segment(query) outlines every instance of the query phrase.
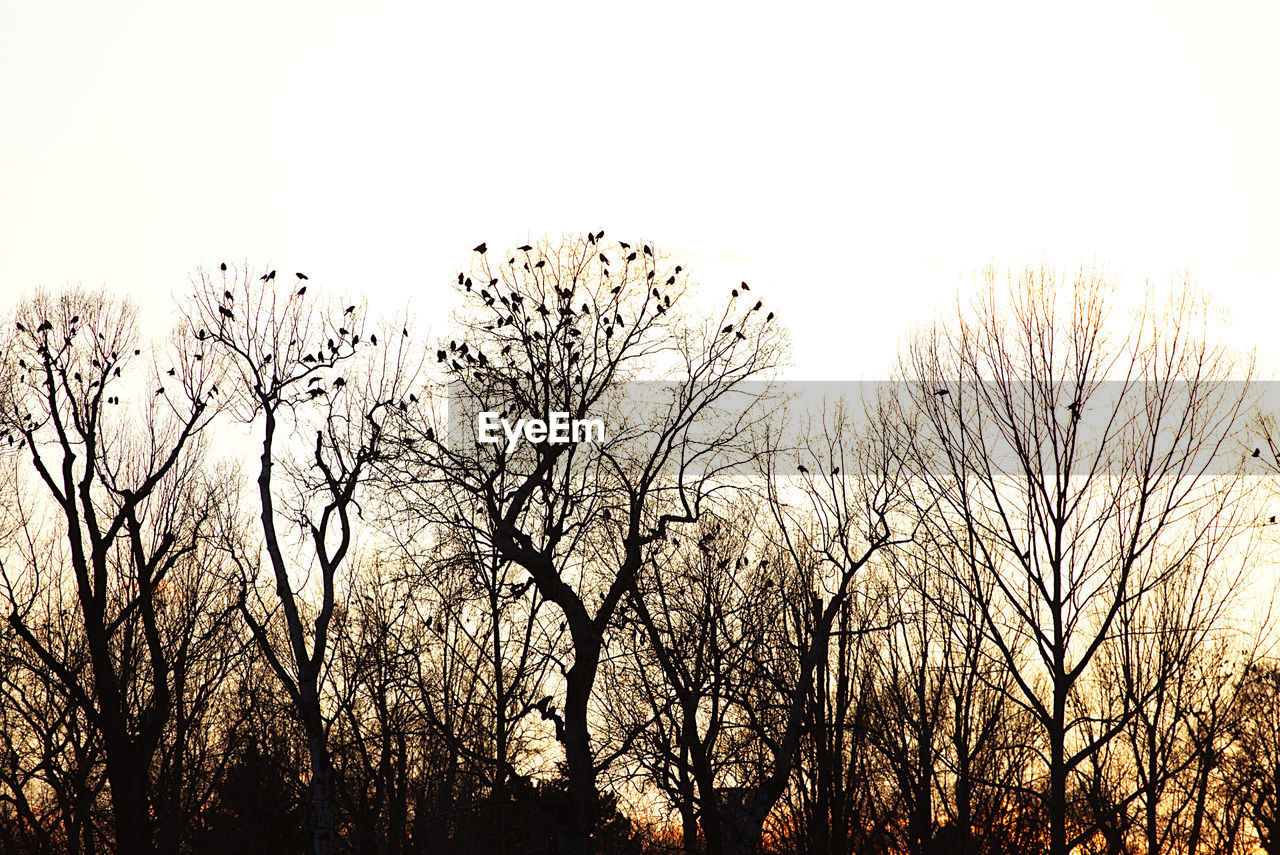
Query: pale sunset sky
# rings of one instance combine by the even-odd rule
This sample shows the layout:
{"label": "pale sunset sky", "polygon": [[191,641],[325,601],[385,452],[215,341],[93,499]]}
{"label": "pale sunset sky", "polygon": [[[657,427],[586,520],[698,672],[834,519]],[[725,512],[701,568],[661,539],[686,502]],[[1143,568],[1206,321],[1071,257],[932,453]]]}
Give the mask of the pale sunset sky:
{"label": "pale sunset sky", "polygon": [[8,3],[0,5],[0,292],[5,310],[30,289],[81,283],[135,296],[159,330],[193,269],[225,260],[308,272],[315,282],[394,312],[409,302],[424,324],[443,332],[452,298],[450,281],[479,241],[503,247],[545,234],[603,228],[613,237],[652,240],[713,291],[746,279],[775,306],[794,336],[791,377],[834,379],[882,378],[906,332],[967,289],[982,266],[1105,265],[1128,294],[1185,270],[1229,312],[1236,344],[1256,344],[1267,365],[1280,304],[1280,6],[1273,3],[643,3],[151,3]]}

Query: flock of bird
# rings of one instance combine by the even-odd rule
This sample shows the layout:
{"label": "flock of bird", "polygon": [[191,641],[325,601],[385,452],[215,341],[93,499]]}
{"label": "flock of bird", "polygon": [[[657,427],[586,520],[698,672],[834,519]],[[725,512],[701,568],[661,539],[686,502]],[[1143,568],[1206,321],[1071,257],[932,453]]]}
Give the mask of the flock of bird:
{"label": "flock of bird", "polygon": [[[603,336],[606,349],[628,322],[623,313],[622,291],[637,280],[630,277],[630,266],[643,257],[645,290],[635,309],[639,315],[661,316],[672,307],[672,293],[663,291],[675,285],[684,266],[677,265],[660,286],[652,284],[657,277],[656,258],[652,246],[643,243],[638,249],[624,240],[617,243],[621,265],[613,264],[603,245],[604,230],[587,234],[586,240],[599,263],[602,280],[618,282],[608,288],[607,306],[600,306],[598,295],[575,306],[574,301],[579,283],[576,277],[566,286],[552,278],[550,287],[555,296],[530,307],[536,292],[546,286],[541,274],[548,269],[548,257],[533,257],[534,247],[526,242],[507,261],[512,268],[523,253],[523,270],[535,280],[524,283],[527,287],[511,286],[503,293],[497,277],[490,277],[486,286],[477,288],[467,275],[460,273],[457,280],[467,293],[474,293],[488,308],[502,306],[488,331],[510,327],[517,334],[501,346],[501,356],[509,369],[518,366],[513,349],[517,341],[528,351],[535,343],[557,341],[563,352],[567,372],[582,384],[584,355],[590,348],[584,330],[593,314],[598,319],[594,330]],[[302,354],[298,361],[313,368],[330,367],[345,346],[355,350],[362,337],[347,326],[357,307],[352,304],[343,311],[343,322],[320,349]],[[453,341],[436,351],[437,361],[460,373],[472,370],[481,376],[495,368],[488,355],[464,342]],[[217,329],[213,332],[201,327],[195,335],[200,342],[230,334],[228,326],[237,320],[236,297],[228,288],[212,306]],[[763,300],[758,300],[736,320],[723,326],[718,336],[746,340],[745,329],[752,314],[763,310]],[[309,379],[306,395],[312,399],[328,394],[319,377]],[[295,272],[296,297],[306,296],[309,278],[304,272]],[[275,283],[278,271],[272,268],[258,277],[261,283]],[[751,290],[744,281],[730,292],[734,301]],[[39,335],[52,331],[53,324],[45,319],[35,330]],[[489,250],[486,241],[472,248],[483,257]],[[339,376],[330,385],[341,390],[347,382]],[[261,359],[262,367],[272,364],[270,353]],[[196,362],[204,361],[203,351],[191,354]],[[370,334],[368,344],[378,345],[377,334]],[[773,322],[775,314],[768,311],[763,323]],[[610,268],[622,267],[622,274],[615,278]],[[106,397],[107,403],[118,404],[118,396]],[[175,378],[177,371],[171,366],[166,375]],[[229,271],[226,262],[219,264],[221,273]],[[156,394],[165,395],[164,385],[156,387]],[[0,434],[0,438],[13,442],[12,435]],[[91,382],[90,387],[102,383],[101,379]],[[27,331],[20,321],[17,329]]]}
{"label": "flock of bird", "polygon": [[[603,305],[586,301],[574,305],[578,279],[575,274],[567,285],[562,284],[557,272],[547,276],[548,257],[535,257],[533,245],[523,243],[507,260],[507,266],[514,269],[518,262],[528,278],[523,287],[506,282],[505,294],[499,277],[486,273],[483,285],[460,271],[456,281],[466,293],[475,296],[497,316],[485,329],[490,332],[509,327],[513,332],[500,349],[507,368],[519,368],[512,350],[517,343],[528,352],[539,342],[559,344],[568,374],[580,384],[585,380],[580,367],[590,339],[583,330],[592,314],[596,316],[595,330],[604,336],[604,349],[628,325],[623,313],[622,291],[632,282],[630,264],[644,258],[644,298],[634,308],[642,318],[648,311],[653,318],[664,314],[672,307],[672,293],[662,291],[676,284],[684,266],[676,265],[661,287],[653,283],[657,277],[656,258],[652,246],[643,243],[638,249],[623,240],[617,243],[622,262],[614,265],[602,244],[604,231],[588,233],[585,239],[599,265],[599,275],[605,283],[615,280]],[[494,368],[492,360],[481,349],[452,340],[447,347],[436,350],[437,361],[461,375],[473,370],[478,380]],[[745,341],[748,316],[763,309],[763,300],[757,300],[738,322],[726,324],[718,334]],[[751,287],[745,282],[730,291],[735,301]],[[487,242],[480,242],[472,251],[484,257],[489,251]],[[775,314],[768,311],[764,323],[773,322]],[[540,299],[537,295],[549,286],[551,293]],[[621,265],[622,275],[615,277],[613,271]]]}

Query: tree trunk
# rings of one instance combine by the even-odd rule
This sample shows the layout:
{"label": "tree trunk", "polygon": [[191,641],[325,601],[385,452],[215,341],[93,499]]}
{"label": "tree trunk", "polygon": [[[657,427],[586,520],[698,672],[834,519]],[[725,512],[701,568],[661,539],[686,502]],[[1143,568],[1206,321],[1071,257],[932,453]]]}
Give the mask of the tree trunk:
{"label": "tree trunk", "polygon": [[1198,855],[1198,851],[1206,808],[1207,793],[1209,785],[1209,776],[1213,766],[1212,752],[1213,739],[1210,735],[1207,747],[1203,747],[1199,767],[1197,771],[1195,803],[1191,826],[1187,843],[1187,855]]}
{"label": "tree trunk", "polygon": [[1050,750],[1050,790],[1049,797],[1050,855],[1067,855],[1066,824],[1066,780],[1064,723],[1065,703],[1059,696],[1061,693],[1055,690],[1053,718],[1049,728]]}
{"label": "tree trunk", "polygon": [[148,855],[155,851],[152,840],[148,794],[148,768],[134,754],[133,746],[126,744],[113,745],[108,751],[106,770],[111,789],[112,805],[117,855]]}
{"label": "tree trunk", "polygon": [[681,801],[679,805],[679,811],[681,819],[682,843],[685,855],[698,855],[699,851],[698,828],[696,813],[692,802],[691,793],[682,792]]}
{"label": "tree trunk", "polygon": [[574,665],[568,671],[566,682],[566,700],[564,722],[564,742],[567,770],[568,815],[561,833],[558,837],[558,848],[561,855],[592,855],[591,832],[594,825],[596,796],[594,759],[591,751],[588,724],[588,705],[596,674],[599,651],[576,645]]}
{"label": "tree trunk", "polygon": [[305,698],[308,708],[306,727],[307,743],[312,777],[311,786],[313,817],[313,855],[333,855],[335,848],[335,815],[333,771],[319,709],[318,697]]}
{"label": "tree trunk", "polygon": [[972,838],[972,795],[970,775],[970,760],[966,748],[962,747],[960,752],[955,789],[956,807],[956,822],[959,839],[959,855],[969,855],[973,851]]}

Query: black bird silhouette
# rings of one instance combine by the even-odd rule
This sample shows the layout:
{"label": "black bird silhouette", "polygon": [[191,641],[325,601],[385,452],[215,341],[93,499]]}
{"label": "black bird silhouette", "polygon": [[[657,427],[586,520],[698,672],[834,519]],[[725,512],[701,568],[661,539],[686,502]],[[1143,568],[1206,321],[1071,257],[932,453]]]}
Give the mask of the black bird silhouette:
{"label": "black bird silhouette", "polygon": [[840,469],[838,466],[833,468],[831,473],[833,477],[839,475]]}
{"label": "black bird silhouette", "polygon": [[630,262],[635,260],[638,255],[634,252],[630,252],[626,257],[626,261]]}
{"label": "black bird silhouette", "polygon": [[535,263],[534,268],[542,268],[546,263],[545,258]]}
{"label": "black bird silhouette", "polygon": [[732,298],[737,298],[739,295],[739,291],[736,289],[732,289],[731,294]]}
{"label": "black bird silhouette", "polygon": [[309,277],[305,274],[300,272],[296,272],[295,275],[298,280],[308,280]]}
{"label": "black bird silhouette", "polygon": [[772,320],[775,316],[774,312],[769,312],[766,318],[767,322]]}
{"label": "black bird silhouette", "polygon": [[949,390],[945,388],[940,388],[935,390],[934,394],[941,397],[949,394]]}
{"label": "black bird silhouette", "polygon": [[526,244],[516,248],[520,251],[528,252],[532,249],[531,245]]}
{"label": "black bird silhouette", "polygon": [[1260,457],[1261,453],[1260,448],[1255,448],[1252,453],[1251,456],[1255,458]]}
{"label": "black bird silhouette", "polygon": [[750,291],[750,286],[744,281],[742,282],[741,283],[741,287],[743,291]]}
{"label": "black bird silhouette", "polygon": [[644,245],[642,248],[644,253],[647,255],[652,256],[652,248],[648,245]]}
{"label": "black bird silhouette", "polygon": [[753,307],[752,311],[757,311],[762,308],[763,303],[762,301],[758,301]]}
{"label": "black bird silhouette", "polygon": [[296,292],[298,296],[304,296],[307,290],[307,286],[304,285]]}
{"label": "black bird silhouette", "polygon": [[808,474],[808,469],[803,465],[798,465],[798,471],[802,474]]}
{"label": "black bird silhouette", "polygon": [[349,305],[344,311],[344,315],[352,313],[356,307],[355,305]]}
{"label": "black bird silhouette", "polygon": [[486,242],[481,242],[480,244],[473,248],[473,251],[483,255],[487,250],[487,246]]}
{"label": "black bird silhouette", "polygon": [[446,353],[443,349],[437,350],[437,356],[438,362],[444,362],[446,357]]}
{"label": "black bird silhouette", "polygon": [[218,308],[219,314],[229,319],[233,319],[233,315],[232,310],[224,306],[219,306]]}
{"label": "black bird silhouette", "polygon": [[604,253],[600,253],[599,258],[601,262],[606,264],[608,263],[608,259]]}
{"label": "black bird silhouette", "polygon": [[224,298],[228,300],[234,300],[234,295],[228,290],[224,290]]}
{"label": "black bird silhouette", "polygon": [[377,344],[377,338],[376,334],[371,334],[370,337],[370,341],[375,347]]}
{"label": "black bird silhouette", "polygon": [[220,270],[224,272],[227,270],[227,266],[224,262],[220,264]]}
{"label": "black bird silhouette", "polygon": [[267,281],[273,281],[276,275],[276,270],[272,269],[266,276]]}
{"label": "black bird silhouette", "polygon": [[630,244],[629,244],[625,242],[619,241],[619,246],[625,250],[630,248]]}

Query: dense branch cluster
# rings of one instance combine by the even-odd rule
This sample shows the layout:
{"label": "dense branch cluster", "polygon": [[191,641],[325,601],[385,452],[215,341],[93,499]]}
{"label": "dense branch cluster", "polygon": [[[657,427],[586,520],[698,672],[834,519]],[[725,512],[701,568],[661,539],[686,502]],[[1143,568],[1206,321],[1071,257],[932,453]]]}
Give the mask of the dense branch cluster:
{"label": "dense branch cluster", "polygon": [[[197,272],[168,341],[143,342],[133,305],[82,289],[34,296],[15,309],[0,354],[0,853],[709,853],[1209,853],[1280,852],[1280,674],[1256,590],[1267,587],[1267,512],[1257,499],[1280,469],[1274,421],[1254,411],[1248,366],[1207,335],[1204,307],[1184,296],[1122,324],[1109,314],[1106,284],[1088,272],[1063,280],[1042,269],[985,284],[978,298],[914,339],[878,396],[797,404],[776,387],[787,337],[766,299],[744,282],[707,301],[655,246],[592,233],[500,251],[480,243],[456,283],[460,305],[445,338],[423,341],[409,319],[375,319],[363,300],[331,302],[305,275],[230,269]],[[513,421],[559,414],[604,422],[606,435],[579,442],[478,443],[475,417],[485,411]]]}

